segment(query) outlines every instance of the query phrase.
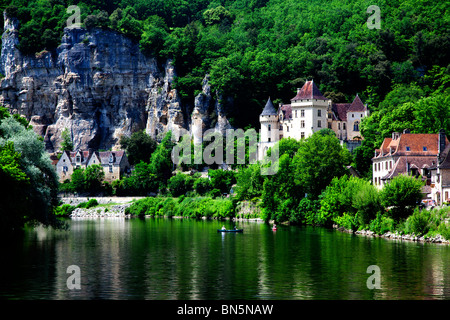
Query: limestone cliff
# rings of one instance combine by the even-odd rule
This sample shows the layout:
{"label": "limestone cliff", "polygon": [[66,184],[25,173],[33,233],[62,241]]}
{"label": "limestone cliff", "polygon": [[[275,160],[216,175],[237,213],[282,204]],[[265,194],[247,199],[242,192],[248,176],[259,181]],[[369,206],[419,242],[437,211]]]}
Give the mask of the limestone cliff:
{"label": "limestone cliff", "polygon": [[[170,59],[161,67],[154,58],[142,54],[137,43],[114,31],[97,29],[65,28],[60,47],[52,52],[44,51],[34,56],[23,56],[16,47],[19,41],[18,32],[18,20],[4,15],[5,21],[0,62],[0,71],[4,76],[0,84],[0,104],[10,109],[11,113],[18,113],[25,116],[38,134],[43,136],[48,151],[55,151],[59,149],[61,141],[61,132],[66,128],[70,129],[75,149],[91,148],[100,149],[118,148],[120,136],[144,129],[154,138],[161,138],[167,130],[172,130],[176,139],[186,130],[191,132],[191,119],[172,84],[176,72]],[[194,113],[206,122],[202,126],[202,130],[212,126],[221,131],[230,126],[218,101],[210,92],[206,77],[203,89],[205,99],[196,96]]]}

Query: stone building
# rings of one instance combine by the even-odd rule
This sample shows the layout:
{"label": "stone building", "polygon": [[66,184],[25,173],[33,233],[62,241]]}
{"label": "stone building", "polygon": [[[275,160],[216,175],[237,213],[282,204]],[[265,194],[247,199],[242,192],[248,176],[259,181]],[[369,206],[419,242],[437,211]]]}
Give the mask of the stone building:
{"label": "stone building", "polygon": [[313,81],[307,81],[292,99],[290,104],[280,104],[277,110],[269,98],[260,116],[261,132],[258,156],[260,160],[266,154],[267,150],[283,137],[290,137],[298,140],[308,137],[314,133],[324,128],[328,128],[334,131],[341,144],[345,143],[350,150],[359,145],[363,138],[360,132],[360,128],[361,120],[369,115],[369,111],[366,104],[365,106],[357,94],[352,103],[334,103],[329,99],[325,98],[314,83]]}
{"label": "stone building", "polygon": [[402,133],[394,132],[390,138],[385,138],[379,149],[375,149],[375,154],[372,159],[373,169],[373,184],[380,189],[393,178],[401,174],[406,174],[418,177],[425,181],[424,194],[429,193],[432,187],[431,170],[437,166],[438,156],[443,150],[443,146],[448,145],[448,141],[444,133],[434,134],[413,134],[406,130]]}
{"label": "stone building", "polygon": [[70,179],[75,169],[80,168],[86,169],[89,165],[99,165],[102,167],[105,174],[104,180],[110,182],[120,179],[124,173],[130,170],[130,166],[125,151],[121,150],[116,151],[107,151],[103,152],[87,151],[80,151],[72,152],[66,151],[64,152],[56,165],[56,169],[60,182]]}

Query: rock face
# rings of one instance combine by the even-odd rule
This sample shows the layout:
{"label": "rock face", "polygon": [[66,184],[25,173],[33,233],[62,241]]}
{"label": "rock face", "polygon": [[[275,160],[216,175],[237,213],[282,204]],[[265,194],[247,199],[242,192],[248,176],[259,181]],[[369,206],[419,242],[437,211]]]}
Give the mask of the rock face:
{"label": "rock face", "polygon": [[[4,29],[0,62],[0,71],[4,76],[0,84],[0,104],[10,109],[11,113],[18,113],[26,117],[37,133],[43,136],[48,151],[56,151],[60,149],[62,131],[66,128],[70,131],[75,149],[118,149],[121,135],[129,135],[136,131],[145,129],[148,134],[155,138],[161,139],[168,130],[172,130],[175,140],[184,132],[191,132],[191,116],[182,105],[176,89],[171,85],[176,72],[170,59],[161,67],[154,58],[146,56],[140,52],[138,44],[117,32],[97,29],[65,28],[61,44],[54,52],[44,51],[34,56],[23,56],[15,46],[19,43],[17,19],[4,16]],[[195,113],[206,122],[201,125],[203,129],[212,125],[219,131],[230,126],[219,103],[209,109],[214,99],[209,91],[206,79],[203,89],[210,96],[204,101],[199,97],[195,98]]]}

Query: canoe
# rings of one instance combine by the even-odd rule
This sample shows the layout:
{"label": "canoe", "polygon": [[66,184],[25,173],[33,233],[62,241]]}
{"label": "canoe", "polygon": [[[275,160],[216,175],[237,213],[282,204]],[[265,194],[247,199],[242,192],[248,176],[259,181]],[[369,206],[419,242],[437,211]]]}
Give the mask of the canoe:
{"label": "canoe", "polygon": [[229,230],[217,229],[217,232],[243,232],[243,229],[233,229]]}

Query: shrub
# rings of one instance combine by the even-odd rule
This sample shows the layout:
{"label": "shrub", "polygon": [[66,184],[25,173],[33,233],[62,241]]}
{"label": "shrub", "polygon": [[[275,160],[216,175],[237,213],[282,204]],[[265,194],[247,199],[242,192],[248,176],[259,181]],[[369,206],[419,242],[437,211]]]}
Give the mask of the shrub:
{"label": "shrub", "polygon": [[344,228],[350,230],[355,231],[359,228],[358,216],[356,216],[351,214],[345,213],[341,216],[339,216],[334,218],[334,222],[338,225]]}
{"label": "shrub", "polygon": [[87,203],[85,207],[87,209],[97,206],[99,204],[97,200],[95,199],[90,199]]}
{"label": "shrub", "polygon": [[371,221],[369,225],[369,229],[377,234],[381,235],[386,233],[390,231],[394,231],[395,227],[395,224],[393,219],[387,216],[380,213],[376,214],[376,218]]}
{"label": "shrub", "polygon": [[58,216],[68,217],[73,211],[76,207],[68,204],[64,204],[60,206],[54,208],[54,214]]}

